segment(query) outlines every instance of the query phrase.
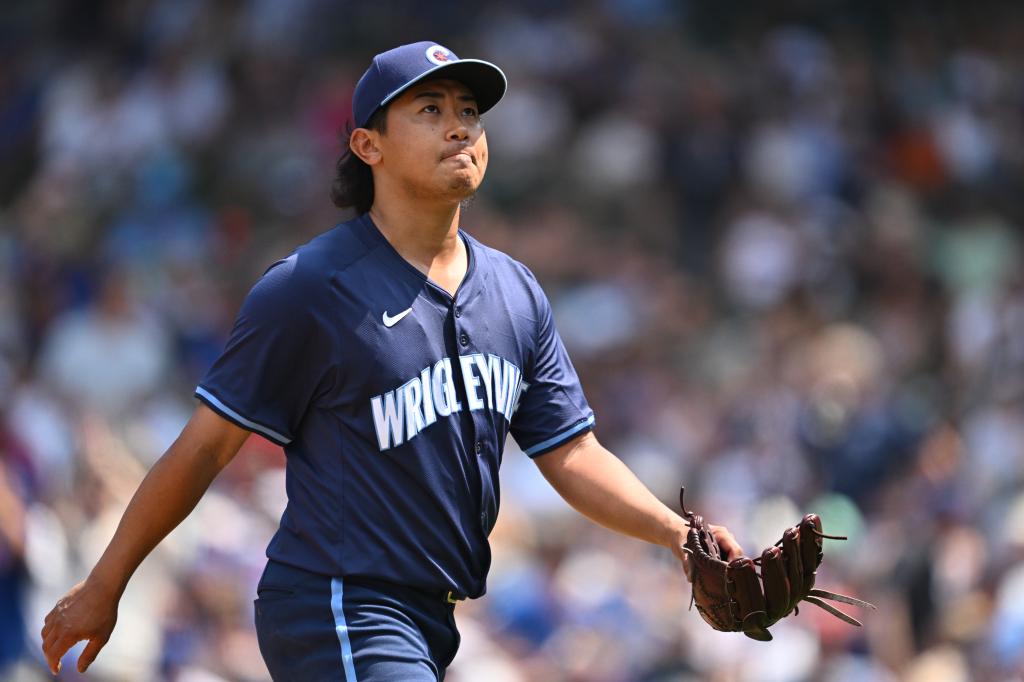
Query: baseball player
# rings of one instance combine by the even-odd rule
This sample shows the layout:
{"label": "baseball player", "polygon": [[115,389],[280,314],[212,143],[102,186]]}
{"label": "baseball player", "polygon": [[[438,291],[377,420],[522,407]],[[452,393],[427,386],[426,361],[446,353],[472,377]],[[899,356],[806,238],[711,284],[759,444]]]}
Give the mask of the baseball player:
{"label": "baseball player", "polygon": [[[267,551],[268,562],[258,588],[254,614],[261,651],[274,680],[441,680],[460,643],[452,612],[458,600],[483,596],[491,557],[487,539],[499,509],[498,469],[509,432],[556,490],[578,511],[608,528],[670,548],[685,565],[686,522],[654,497],[593,435],[594,416],[554,325],[548,301],[529,269],[460,230],[460,205],[479,188],[490,158],[481,118],[505,93],[507,79],[497,65],[461,58],[439,44],[421,41],[377,54],[354,90],[352,130],[333,190],[336,204],[355,207],[360,215],[322,234],[270,267],[244,301],[226,348],[195,390],[200,403],[182,433],[141,483],[108,547],[89,576],[56,604],[42,629],[43,649],[52,672],[73,643],[88,640],[77,667],[85,671],[112,633],[119,599],[132,573],[155,545],[185,517],[252,431],[285,447],[288,505]],[[742,553],[727,530],[716,527],[716,537],[729,552]]]}

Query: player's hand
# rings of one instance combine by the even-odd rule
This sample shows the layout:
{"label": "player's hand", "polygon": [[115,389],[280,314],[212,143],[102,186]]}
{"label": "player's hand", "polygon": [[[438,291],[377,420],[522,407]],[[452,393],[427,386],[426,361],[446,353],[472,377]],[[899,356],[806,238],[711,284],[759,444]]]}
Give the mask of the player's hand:
{"label": "player's hand", "polygon": [[[709,525],[708,526],[720,548],[727,555],[723,558],[726,562],[737,557],[743,556],[743,550],[729,530],[724,526]],[[692,582],[690,558],[684,548],[686,544],[686,528],[684,528],[673,546],[673,552],[681,562],[688,581]]]}
{"label": "player's hand", "polygon": [[65,596],[61,598],[46,617],[41,633],[43,642],[42,649],[51,672],[55,675],[59,672],[60,661],[68,650],[79,641],[88,640],[88,644],[78,660],[77,669],[83,674],[109,639],[116,623],[118,595],[87,579],[71,588]]}
{"label": "player's hand", "polygon": [[710,531],[719,545],[720,549],[724,551],[727,555],[722,558],[726,561],[745,555],[742,548],[728,529],[724,526],[709,525]]}

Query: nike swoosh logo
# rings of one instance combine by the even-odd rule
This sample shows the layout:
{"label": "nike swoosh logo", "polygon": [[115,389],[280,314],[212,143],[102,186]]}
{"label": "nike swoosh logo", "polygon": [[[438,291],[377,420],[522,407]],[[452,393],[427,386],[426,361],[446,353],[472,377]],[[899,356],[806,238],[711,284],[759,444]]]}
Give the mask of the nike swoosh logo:
{"label": "nike swoosh logo", "polygon": [[389,316],[386,310],[384,311],[382,319],[384,326],[390,328],[396,324],[413,310],[411,307],[393,316]]}

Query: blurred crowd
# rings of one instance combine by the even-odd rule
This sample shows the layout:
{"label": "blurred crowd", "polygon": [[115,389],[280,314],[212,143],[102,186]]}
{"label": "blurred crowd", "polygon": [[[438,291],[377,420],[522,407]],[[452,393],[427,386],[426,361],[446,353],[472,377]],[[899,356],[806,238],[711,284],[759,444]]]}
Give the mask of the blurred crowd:
{"label": "blurred crowd", "polygon": [[[1024,202],[1024,8],[1013,3],[686,3],[667,0],[356,2],[325,0],[37,0],[0,8],[0,667],[2,680],[45,680],[37,633],[52,603],[92,568],[143,474],[174,439],[194,408],[194,384],[220,351],[241,300],[267,265],[347,216],[329,204],[329,188],[355,81],[375,52],[428,38],[505,68],[511,90],[485,118],[492,158],[484,188],[463,213],[463,228],[528,264],[545,287],[597,418],[597,435],[672,507],[685,484],[689,504],[730,528],[752,554],[810,510],[849,542],[827,541],[818,584],[877,603],[856,630],[808,606],[776,628],[772,645],[711,631],[689,606],[689,589],[672,555],[593,526],[566,507],[511,441],[502,468],[503,500],[487,597],[456,609],[464,644],[447,677],[453,681],[1004,682],[1024,676]],[[252,681],[267,679],[252,627],[252,603],[265,549],[284,504],[283,452],[254,435],[189,518],[143,564],[121,602],[118,629],[86,677],[97,680]]]}

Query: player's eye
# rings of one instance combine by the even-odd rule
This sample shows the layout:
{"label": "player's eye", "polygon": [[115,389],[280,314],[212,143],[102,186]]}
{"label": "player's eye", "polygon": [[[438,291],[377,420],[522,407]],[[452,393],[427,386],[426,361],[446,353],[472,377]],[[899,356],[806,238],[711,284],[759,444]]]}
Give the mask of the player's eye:
{"label": "player's eye", "polygon": [[477,110],[472,107],[466,107],[463,111],[463,115],[467,116],[474,117],[478,116]]}
{"label": "player's eye", "polygon": [[437,105],[433,104],[428,104],[423,108],[423,112],[430,113],[439,113],[440,110]]}

